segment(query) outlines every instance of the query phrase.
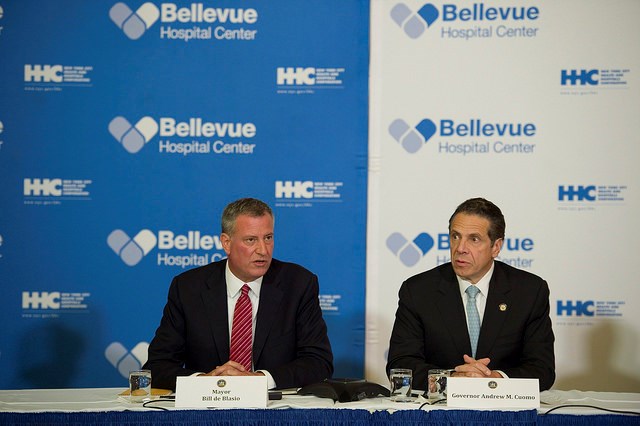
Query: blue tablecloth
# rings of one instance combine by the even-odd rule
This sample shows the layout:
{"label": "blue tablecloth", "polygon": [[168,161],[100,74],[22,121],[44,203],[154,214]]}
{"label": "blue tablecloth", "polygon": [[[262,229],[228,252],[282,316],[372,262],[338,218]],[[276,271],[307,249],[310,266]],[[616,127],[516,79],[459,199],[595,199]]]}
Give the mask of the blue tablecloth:
{"label": "blue tablecloth", "polygon": [[424,411],[414,410],[390,412],[344,409],[292,409],[270,410],[224,410],[146,411],[77,412],[69,413],[0,413],[0,424],[48,424],[85,425],[89,424],[104,425],[227,425],[231,426],[246,425],[385,425],[393,424],[410,425],[469,425],[595,425],[599,426],[618,425],[640,425],[640,416],[606,415],[563,415],[559,414],[539,415],[535,410],[523,411],[500,411],[446,410]]}

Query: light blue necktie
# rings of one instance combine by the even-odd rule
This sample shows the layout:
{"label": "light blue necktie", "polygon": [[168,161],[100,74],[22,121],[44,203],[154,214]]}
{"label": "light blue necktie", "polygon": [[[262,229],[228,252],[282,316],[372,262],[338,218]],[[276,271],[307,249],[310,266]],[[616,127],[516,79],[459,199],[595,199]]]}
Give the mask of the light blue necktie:
{"label": "light blue necktie", "polygon": [[476,304],[476,297],[480,290],[474,285],[470,285],[465,291],[467,294],[468,299],[466,309],[468,326],[473,358],[475,358],[480,329],[480,319]]}

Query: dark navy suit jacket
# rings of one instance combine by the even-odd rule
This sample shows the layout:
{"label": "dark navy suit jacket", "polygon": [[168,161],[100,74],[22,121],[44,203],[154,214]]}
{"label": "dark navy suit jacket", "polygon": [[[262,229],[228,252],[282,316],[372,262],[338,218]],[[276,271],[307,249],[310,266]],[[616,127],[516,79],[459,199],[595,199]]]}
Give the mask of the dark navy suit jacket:
{"label": "dark navy suit jacket", "polygon": [[[333,372],[333,358],[326,327],[318,301],[319,290],[317,276],[299,265],[273,260],[262,282],[253,347],[253,362],[255,370],[267,370],[272,376],[278,388],[300,387],[329,378]],[[148,360],[144,367],[152,370],[152,383],[154,388],[175,389],[177,376],[191,375],[196,372],[208,372],[228,361],[230,349],[227,297],[225,274],[226,259],[187,271],[175,277],[170,286],[168,297],[161,322],[149,347]]]}
{"label": "dark navy suit jacket", "polygon": [[[490,284],[477,347],[476,359],[490,357],[489,368],[502,371],[512,378],[539,378],[540,390],[550,389],[555,379],[554,336],[549,315],[549,288],[544,279],[496,260]],[[412,368],[414,377],[413,388],[425,390],[429,368],[453,368],[464,363],[463,354],[471,355],[471,346],[468,334],[465,311],[456,276],[450,262],[433,269],[411,277],[402,284],[399,293],[399,302],[390,342],[387,366],[387,371],[391,368]]]}

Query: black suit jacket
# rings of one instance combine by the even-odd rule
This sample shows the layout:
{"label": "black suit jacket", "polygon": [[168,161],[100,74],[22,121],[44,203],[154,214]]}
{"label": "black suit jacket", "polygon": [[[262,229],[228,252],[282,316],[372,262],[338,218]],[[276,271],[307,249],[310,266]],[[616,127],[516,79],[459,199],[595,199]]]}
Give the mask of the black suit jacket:
{"label": "black suit jacket", "polygon": [[[511,378],[539,378],[540,390],[550,389],[555,379],[554,339],[549,312],[549,291],[547,283],[537,276],[496,261],[490,284],[477,347],[476,359],[490,357],[489,368],[502,371]],[[451,264],[447,263],[410,278],[403,283],[399,292],[399,302],[389,348],[387,371],[392,368],[412,368],[414,376],[414,389],[425,389],[428,370],[434,368],[453,368],[464,363],[463,354],[471,355],[471,346],[466,321],[466,317],[457,279]]]}
{"label": "black suit jacket", "polygon": [[[324,380],[333,374],[333,358],[326,327],[318,301],[319,290],[317,276],[300,266],[292,263],[285,263],[274,259],[262,282],[253,347],[253,362],[255,370],[268,370],[279,388],[299,387]],[[148,360],[144,367],[151,370],[153,388],[175,389],[177,376],[191,375],[196,372],[208,372],[228,361],[230,353],[227,296],[225,273],[226,259],[187,271],[175,277],[172,281],[162,319],[148,350]]]}

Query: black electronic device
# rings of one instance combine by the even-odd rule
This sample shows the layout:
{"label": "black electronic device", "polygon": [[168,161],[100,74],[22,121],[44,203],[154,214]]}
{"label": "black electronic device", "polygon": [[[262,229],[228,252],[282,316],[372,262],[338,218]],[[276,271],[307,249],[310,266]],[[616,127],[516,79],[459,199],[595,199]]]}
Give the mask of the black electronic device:
{"label": "black electronic device", "polygon": [[361,379],[327,379],[321,382],[305,386],[298,390],[298,395],[312,395],[324,398],[330,398],[335,401],[344,402],[349,402],[362,400],[366,398],[373,398],[379,395],[389,397],[391,392],[386,388],[378,384]]}
{"label": "black electronic device", "polygon": [[268,399],[271,400],[281,400],[282,398],[282,392],[280,391],[268,391]]}

